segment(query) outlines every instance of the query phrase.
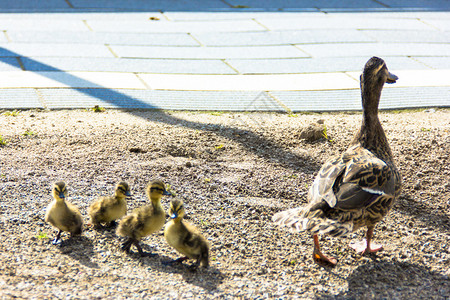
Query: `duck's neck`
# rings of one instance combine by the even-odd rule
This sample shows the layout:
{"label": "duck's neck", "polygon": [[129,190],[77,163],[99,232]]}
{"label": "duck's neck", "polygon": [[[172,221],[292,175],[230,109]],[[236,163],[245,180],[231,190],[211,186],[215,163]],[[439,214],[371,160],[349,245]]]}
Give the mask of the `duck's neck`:
{"label": "duck's neck", "polygon": [[156,208],[160,208],[161,206],[161,202],[160,200],[162,199],[158,198],[151,198],[151,202],[153,207]]}
{"label": "duck's neck", "polygon": [[362,91],[363,117],[361,127],[355,136],[352,144],[358,144],[362,147],[367,149],[383,160],[391,160],[391,151],[384,131],[378,117],[378,105],[381,94],[381,89],[364,89],[364,86],[361,86]]}

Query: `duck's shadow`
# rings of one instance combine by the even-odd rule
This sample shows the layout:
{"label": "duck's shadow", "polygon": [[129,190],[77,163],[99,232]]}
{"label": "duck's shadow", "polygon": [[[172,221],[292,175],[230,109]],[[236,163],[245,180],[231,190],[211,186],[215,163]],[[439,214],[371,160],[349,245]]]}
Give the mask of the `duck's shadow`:
{"label": "duck's shadow", "polygon": [[133,251],[128,254],[131,258],[141,261],[140,263],[151,269],[157,269],[164,272],[169,273],[181,274],[183,278],[186,282],[200,287],[208,291],[214,291],[223,281],[225,277],[220,270],[214,267],[204,268],[200,267],[196,270],[191,269],[189,265],[195,261],[191,260],[182,263],[176,262],[172,263],[174,259],[161,253],[161,251],[156,252],[151,249],[150,245],[142,243],[141,246],[143,250],[154,254],[154,256],[148,257],[140,257],[138,253]]}
{"label": "duck's shadow", "polygon": [[450,281],[448,276],[442,274],[431,270],[429,267],[413,263],[396,261],[379,261],[373,260],[358,267],[345,279],[348,283],[348,289],[337,295],[324,294],[318,295],[318,299],[352,299],[356,298],[365,299],[374,299],[391,298],[395,295],[398,298],[407,298],[413,295],[417,298],[424,299],[443,299],[450,295]]}
{"label": "duck's shadow", "polygon": [[85,266],[91,268],[99,268],[98,264],[90,259],[96,256],[94,251],[93,242],[87,237],[82,235],[80,236],[76,236],[69,239],[65,239],[59,247],[61,254],[67,255],[74,259],[78,261]]}

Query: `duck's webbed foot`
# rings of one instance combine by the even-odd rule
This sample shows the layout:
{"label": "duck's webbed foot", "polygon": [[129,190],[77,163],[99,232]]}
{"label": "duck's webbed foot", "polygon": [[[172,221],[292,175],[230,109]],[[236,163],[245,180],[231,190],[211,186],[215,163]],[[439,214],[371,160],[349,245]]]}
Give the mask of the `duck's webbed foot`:
{"label": "duck's webbed foot", "polygon": [[337,259],[333,257],[328,257],[321,252],[320,249],[318,237],[317,235],[313,235],[314,241],[313,260],[320,265],[334,267],[337,263]]}
{"label": "duck's webbed foot", "polygon": [[371,240],[373,236],[373,227],[369,228],[368,228],[366,235],[366,238],[361,241],[355,243],[351,243],[349,246],[353,249],[359,254],[363,255],[367,253],[374,253],[379,251],[383,249],[383,246],[379,244],[373,243],[372,244]]}

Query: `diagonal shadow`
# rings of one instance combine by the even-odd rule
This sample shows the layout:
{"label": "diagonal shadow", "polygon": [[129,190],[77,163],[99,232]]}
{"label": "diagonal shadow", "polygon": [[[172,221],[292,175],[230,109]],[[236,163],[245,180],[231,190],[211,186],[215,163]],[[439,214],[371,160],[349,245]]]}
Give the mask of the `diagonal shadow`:
{"label": "diagonal shadow", "polygon": [[138,0],[130,0],[126,1],[120,0],[99,1],[75,0],[43,1],[14,1],[0,0],[0,11],[5,12],[25,12],[40,13],[45,12],[56,13],[60,12],[64,13],[83,12],[95,13],[100,12],[209,12],[281,12],[285,11],[318,12],[322,11],[343,12],[375,12],[394,11],[398,12],[411,11],[450,11],[450,4],[446,1],[403,1],[383,0],[361,1],[348,0],[334,1],[319,0],[311,1],[302,0],[296,1],[269,1],[247,0],[196,0],[184,1],[162,0],[150,0],[146,1]]}
{"label": "diagonal shadow", "polygon": [[[161,111],[163,118],[159,118],[153,121],[165,123],[171,125],[176,124],[188,128],[197,130],[208,131],[239,143],[249,151],[252,152],[258,156],[280,164],[286,167],[296,170],[301,170],[308,174],[315,172],[320,166],[315,159],[312,160],[307,157],[301,156],[292,152],[277,144],[277,142],[248,129],[229,126],[210,125],[203,123],[190,121],[178,118],[167,114]],[[130,107],[157,110],[161,108],[115,90],[109,89],[97,85],[99,88],[77,88],[76,90],[91,97],[96,98],[105,103],[108,103],[122,109],[128,109],[129,113],[139,117],[146,121],[149,120],[140,115],[138,111],[129,110]],[[62,70],[27,57],[26,59],[39,69],[50,70],[40,74],[70,87],[75,82],[80,86],[96,86],[96,84],[84,79],[68,73]],[[20,54],[16,53],[4,48],[0,47],[0,56],[6,56],[20,58]],[[14,66],[13,61],[6,61],[4,62]],[[59,75],[64,74],[64,76]]]}

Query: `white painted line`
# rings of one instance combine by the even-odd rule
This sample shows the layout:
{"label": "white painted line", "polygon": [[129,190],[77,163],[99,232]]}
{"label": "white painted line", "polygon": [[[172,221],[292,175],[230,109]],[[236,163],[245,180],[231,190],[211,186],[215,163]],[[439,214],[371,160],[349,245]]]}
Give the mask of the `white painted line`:
{"label": "white painted line", "polygon": [[10,72],[0,72],[0,88],[65,88],[69,87],[74,88],[99,88],[146,89],[145,85],[132,73],[98,72],[43,72],[21,71],[12,71]]}
{"label": "white painted line", "polygon": [[[438,70],[390,70],[390,72],[394,74],[399,77],[399,78],[395,84],[386,84],[384,88],[412,87],[415,86],[424,86],[433,87],[446,86],[450,86],[450,70],[446,69],[440,69]],[[347,72],[348,75],[358,80],[360,76],[361,72]]]}
{"label": "white painted line", "polygon": [[222,91],[226,90],[241,91],[271,91],[294,90],[322,90],[345,89],[355,89],[359,88],[359,83],[355,80],[343,73],[318,73],[314,74],[291,74],[269,75],[190,75],[168,74],[138,74],[147,84],[150,88],[160,90],[217,90]]}

